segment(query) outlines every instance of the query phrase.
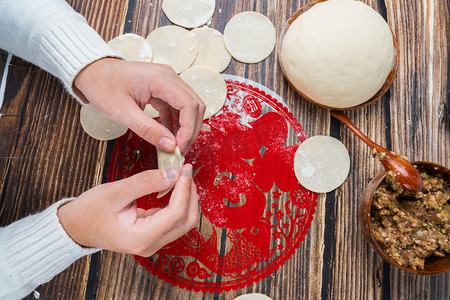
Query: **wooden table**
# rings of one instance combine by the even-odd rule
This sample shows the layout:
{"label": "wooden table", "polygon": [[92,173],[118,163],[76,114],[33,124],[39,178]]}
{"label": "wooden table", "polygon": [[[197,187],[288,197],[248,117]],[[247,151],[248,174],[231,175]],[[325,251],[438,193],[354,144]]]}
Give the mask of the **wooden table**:
{"label": "wooden table", "polygon": [[[137,265],[132,257],[104,251],[78,261],[51,281],[38,288],[42,299],[198,299],[231,299],[243,293],[258,292],[279,299],[450,299],[450,273],[432,277],[424,277],[408,274],[382,261],[367,244],[358,225],[357,214],[358,199],[369,180],[381,171],[381,165],[371,157],[371,150],[324,110],[301,99],[288,85],[281,72],[276,51],[262,63],[247,65],[233,61],[225,72],[254,80],[273,90],[284,98],[308,135],[331,135],[341,140],[350,152],[352,166],[348,180],[334,192],[319,196],[313,223],[305,240],[286,264],[269,277],[247,288],[220,294],[203,294],[179,289],[148,275]],[[5,226],[34,212],[40,211],[61,198],[69,196],[76,196],[94,186],[106,181],[107,166],[114,142],[99,142],[84,134],[79,122],[79,104],[68,95],[56,78],[30,64],[14,58],[9,68],[4,103],[1,113],[15,116],[3,116],[0,121],[0,225]],[[388,148],[406,155],[412,160],[424,160],[450,166],[450,139],[449,120],[439,122],[440,104],[449,101],[450,0],[401,0],[363,0],[381,13],[399,40],[400,62],[397,76],[389,92],[379,102],[347,113],[357,126],[371,138]],[[161,9],[161,0],[125,0],[111,1],[89,0],[70,0],[70,4],[87,19],[89,23],[106,41],[126,31],[145,36],[157,27],[170,24]],[[291,14],[307,1],[218,0],[211,27],[222,31],[230,18],[239,12],[250,10],[262,13],[271,19],[279,33],[282,26]]]}

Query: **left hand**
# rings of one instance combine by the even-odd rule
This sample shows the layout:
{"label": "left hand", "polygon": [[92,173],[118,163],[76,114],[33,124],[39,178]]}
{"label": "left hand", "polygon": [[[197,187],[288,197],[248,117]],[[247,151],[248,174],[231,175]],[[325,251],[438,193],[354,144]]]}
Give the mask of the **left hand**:
{"label": "left hand", "polygon": [[[167,65],[141,62],[133,62],[112,58],[103,58],[84,68],[77,76],[74,81],[74,90],[82,97],[113,120],[129,128],[150,143],[166,151],[172,152],[177,144],[184,154],[195,140],[199,134],[206,106],[195,92]],[[160,114],[162,125],[145,114],[143,110],[146,104],[151,104]],[[172,133],[174,114],[179,121],[176,139]]]}
{"label": "left hand", "polygon": [[[95,187],[87,191],[74,200],[59,207],[58,212],[58,217],[62,226],[73,241],[84,247],[100,248],[117,252],[145,256],[149,256],[165,245],[177,239],[196,226],[199,221],[199,206],[196,186],[192,178],[192,166],[188,164],[183,167],[181,174],[177,174],[176,170],[170,169],[148,170],[127,178]],[[137,207],[136,199],[148,194],[171,188],[175,184],[169,203],[166,207],[146,210]]]}

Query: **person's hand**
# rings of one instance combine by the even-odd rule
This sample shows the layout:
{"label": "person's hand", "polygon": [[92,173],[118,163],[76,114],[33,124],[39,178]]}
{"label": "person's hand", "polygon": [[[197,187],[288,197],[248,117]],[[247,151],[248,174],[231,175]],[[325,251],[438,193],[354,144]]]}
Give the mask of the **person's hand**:
{"label": "person's hand", "polygon": [[[205,110],[205,105],[195,92],[167,65],[139,62],[132,62],[111,58],[104,58],[93,63],[83,69],[76,77],[74,83],[74,89],[80,97],[92,104],[113,120],[129,128],[150,143],[166,151],[173,151],[176,145],[180,146],[181,153],[185,153],[195,140],[199,134]],[[150,104],[159,111],[162,125],[143,113],[146,104]],[[176,138],[169,129],[173,129],[174,114],[178,119]]]}
{"label": "person's hand", "polygon": [[[192,178],[192,166],[188,164],[183,167],[181,175],[175,173],[174,169],[145,171],[128,178],[94,187],[81,195],[76,199],[58,208],[58,217],[63,227],[71,238],[81,246],[105,249],[121,253],[133,254],[147,257],[155,253],[158,249],[180,237],[199,223],[199,211],[197,190]],[[169,188],[176,184],[167,207],[147,210],[137,208],[135,199],[148,194]]]}

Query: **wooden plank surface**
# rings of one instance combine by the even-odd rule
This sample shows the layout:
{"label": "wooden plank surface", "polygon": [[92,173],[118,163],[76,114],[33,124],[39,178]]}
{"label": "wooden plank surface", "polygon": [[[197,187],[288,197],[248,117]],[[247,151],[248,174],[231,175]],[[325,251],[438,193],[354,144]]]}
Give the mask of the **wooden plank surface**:
{"label": "wooden plank surface", "polygon": [[[271,276],[247,288],[220,294],[202,294],[173,287],[148,274],[129,256],[104,251],[82,259],[38,289],[44,299],[231,299],[243,293],[258,292],[279,299],[450,299],[450,274],[430,277],[411,275],[388,265],[373,252],[364,239],[357,220],[357,203],[364,187],[382,168],[371,156],[371,150],[335,120],[329,117],[328,112],[301,99],[288,85],[282,75],[278,62],[276,49],[268,59],[258,64],[248,65],[233,61],[225,72],[254,80],[273,90],[284,98],[308,135],[331,135],[342,140],[350,152],[352,166],[349,177],[345,184],[333,192],[319,197],[313,223],[303,243],[289,261]],[[65,93],[56,79],[39,69],[18,59],[14,59],[9,71],[4,105],[0,113],[18,115],[0,118],[0,225],[3,226],[44,208],[63,197],[76,196],[93,186],[106,181],[105,168],[112,143],[98,142],[84,134],[79,124],[79,105]],[[450,93],[449,82],[450,1],[446,0],[364,0],[387,20],[398,40],[400,52],[399,72],[389,92],[379,101],[367,107],[349,112],[348,115],[363,132],[382,145],[405,154],[412,160],[428,160],[450,167],[450,121],[439,122],[439,106],[447,101]],[[131,0],[127,1],[71,0],[70,4],[83,15],[106,41],[123,32],[132,32],[145,36],[157,27],[171,24],[161,10],[161,0]],[[223,32],[226,23],[234,14],[247,10],[260,11],[271,19],[279,33],[282,26],[289,16],[308,1],[218,0],[211,27]]]}

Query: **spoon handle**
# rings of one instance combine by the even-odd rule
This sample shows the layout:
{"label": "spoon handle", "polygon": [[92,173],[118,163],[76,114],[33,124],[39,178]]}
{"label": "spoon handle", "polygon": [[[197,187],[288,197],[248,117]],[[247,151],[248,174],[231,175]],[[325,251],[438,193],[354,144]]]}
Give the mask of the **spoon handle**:
{"label": "spoon handle", "polygon": [[332,110],[331,109],[330,114],[341,122],[346,126],[353,132],[363,141],[372,148],[376,149],[377,153],[378,152],[390,153],[390,151],[382,147],[375,143],[371,140],[357,128],[355,124],[341,111]]}

